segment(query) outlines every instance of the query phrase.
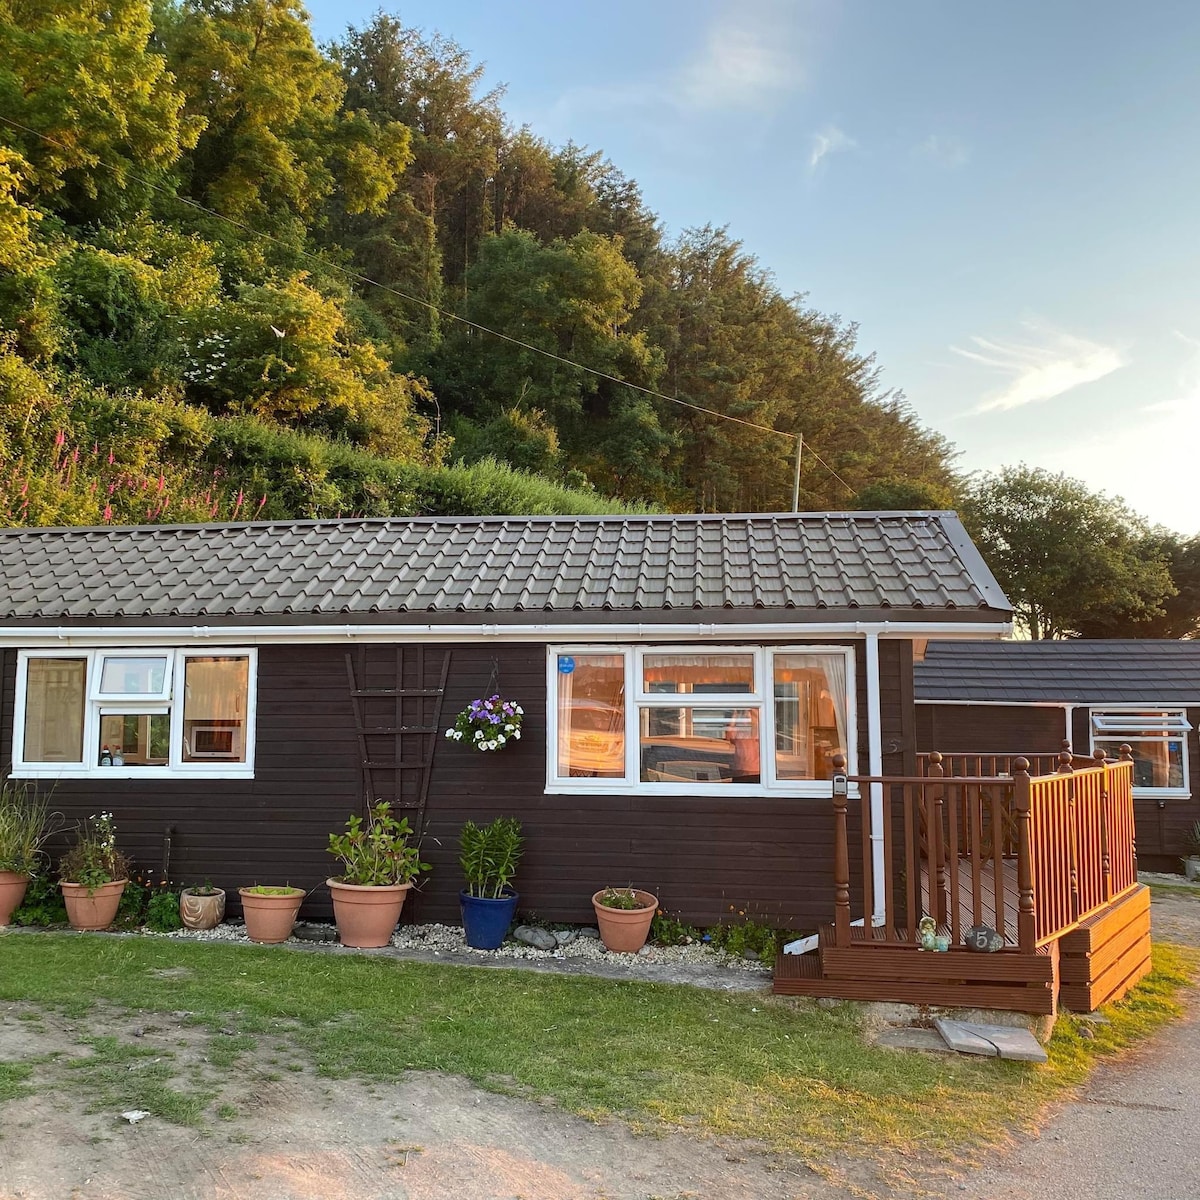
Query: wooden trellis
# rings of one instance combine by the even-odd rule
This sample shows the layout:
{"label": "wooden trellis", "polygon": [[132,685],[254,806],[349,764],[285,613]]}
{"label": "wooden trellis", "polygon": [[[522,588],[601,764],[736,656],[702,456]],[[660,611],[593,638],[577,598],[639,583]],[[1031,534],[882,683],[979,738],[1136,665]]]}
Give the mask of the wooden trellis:
{"label": "wooden trellis", "polygon": [[437,651],[418,645],[363,645],[346,654],[347,673],[360,750],[364,809],[384,799],[396,809],[414,814],[411,822],[417,830],[422,828],[451,657],[450,649]]}

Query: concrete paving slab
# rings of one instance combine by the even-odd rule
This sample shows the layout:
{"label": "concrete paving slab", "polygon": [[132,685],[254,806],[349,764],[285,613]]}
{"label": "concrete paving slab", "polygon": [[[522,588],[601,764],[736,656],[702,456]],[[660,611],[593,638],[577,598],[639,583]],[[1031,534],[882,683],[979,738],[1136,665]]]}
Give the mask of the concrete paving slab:
{"label": "concrete paving slab", "polygon": [[955,1052],[934,1029],[915,1027],[889,1027],[880,1032],[875,1039],[875,1045],[904,1050],[912,1050],[950,1054]]}
{"label": "concrete paving slab", "polygon": [[935,1020],[935,1027],[948,1046],[960,1053],[999,1057],[1011,1060],[1044,1063],[1048,1061],[1048,1055],[1029,1031],[1012,1027],[961,1022],[939,1018]]}

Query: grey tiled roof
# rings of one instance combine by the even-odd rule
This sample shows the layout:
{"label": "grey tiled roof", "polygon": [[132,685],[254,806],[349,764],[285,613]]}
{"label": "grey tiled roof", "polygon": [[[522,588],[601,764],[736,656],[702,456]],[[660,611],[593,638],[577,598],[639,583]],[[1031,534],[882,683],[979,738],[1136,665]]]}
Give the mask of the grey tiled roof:
{"label": "grey tiled roof", "polygon": [[1050,702],[1143,704],[1200,704],[1200,641],[1130,640],[1078,640],[1023,642],[930,642],[923,662],[915,665],[915,692],[918,700],[958,700],[1021,703]]}
{"label": "grey tiled roof", "polygon": [[833,513],[732,516],[401,518],[220,525],[0,530],[0,619],[12,622],[211,618],[287,621],[335,618],[429,620],[429,614],[525,623],[635,612],[664,621],[670,611],[734,611],[803,610],[829,612],[873,610],[1003,621],[1011,617],[1009,603],[953,513]]}

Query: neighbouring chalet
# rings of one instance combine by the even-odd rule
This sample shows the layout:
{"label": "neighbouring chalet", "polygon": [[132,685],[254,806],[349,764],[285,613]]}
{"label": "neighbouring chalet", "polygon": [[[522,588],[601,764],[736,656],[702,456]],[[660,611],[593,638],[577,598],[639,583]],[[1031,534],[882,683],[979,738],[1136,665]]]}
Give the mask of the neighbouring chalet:
{"label": "neighbouring chalet", "polygon": [[[433,869],[405,909],[406,919],[458,921],[458,835],[464,821],[516,815],[528,842],[518,878],[523,908],[549,920],[590,921],[590,894],[608,883],[652,889],[665,909],[701,926],[741,910],[773,925],[819,932],[778,960],[777,992],[1052,1011],[1059,1000],[1081,1008],[1120,993],[1149,967],[1148,899],[1136,880],[1129,759],[1030,777],[1018,728],[1004,764],[962,779],[920,740],[913,662],[930,642],[996,640],[1012,631],[1010,605],[953,512],[762,515],[399,519],[0,531],[0,728],[15,780],[43,781],[68,821],[111,810],[125,851],[181,883],[293,883],[311,889],[306,914],[327,916],[328,835],[372,800],[387,799],[409,814]],[[442,736],[470,700],[497,693],[524,706],[523,738],[492,754]],[[993,926],[1002,949],[990,955],[966,950],[969,926]],[[950,953],[922,952],[918,925],[929,915]]]}
{"label": "neighbouring chalet", "polygon": [[[15,777],[53,783],[54,806],[72,819],[111,809],[123,842],[143,866],[168,861],[171,879],[224,885],[288,882],[315,889],[305,911],[326,914],[327,837],[372,796],[408,807],[433,867],[410,910],[412,919],[457,920],[457,834],[464,820],[517,815],[528,842],[518,881],[524,907],[547,919],[586,920],[597,887],[632,883],[658,892],[664,907],[696,923],[714,923],[736,906],[778,925],[811,928],[829,915],[831,853],[828,778],[835,753],[870,774],[912,772],[916,747],[912,639],[1000,637],[1009,630],[1010,606],[954,514],[941,512],[704,516],[376,519],[170,527],[0,530],[0,632],[4,645],[3,733]],[[479,753],[440,736],[471,699],[498,692],[526,709],[523,739],[496,753]]]}
{"label": "neighbouring chalet", "polygon": [[1188,838],[1200,814],[1200,641],[1131,639],[971,643],[931,642],[915,667],[918,751],[941,751],[954,766],[976,772],[982,760],[1012,754],[1016,747],[1029,758],[1056,755],[1066,743],[1079,759],[1101,749],[1114,758],[1122,742],[1131,745],[1138,860],[1143,869],[1178,871],[1180,857],[1192,852]]}

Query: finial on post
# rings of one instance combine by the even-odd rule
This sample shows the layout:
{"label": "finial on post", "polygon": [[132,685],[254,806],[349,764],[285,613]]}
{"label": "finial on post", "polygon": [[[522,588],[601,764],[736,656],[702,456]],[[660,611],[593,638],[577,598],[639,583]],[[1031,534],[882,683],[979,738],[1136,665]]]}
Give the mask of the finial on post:
{"label": "finial on post", "polygon": [[1119,754],[1122,761],[1133,761],[1133,753],[1131,745],[1127,743],[1122,743],[1119,748]]}
{"label": "finial on post", "polygon": [[844,773],[847,765],[847,759],[845,755],[841,753],[837,753],[832,756],[830,760],[831,765],[835,773],[840,774]]}
{"label": "finial on post", "polygon": [[1028,759],[1022,756],[1019,756],[1012,761],[1012,770],[1014,775],[1021,774],[1028,774],[1030,764]]}
{"label": "finial on post", "polygon": [[1097,765],[1103,765],[1107,758],[1105,750],[1101,747],[1097,747],[1093,752],[1093,759]]}

